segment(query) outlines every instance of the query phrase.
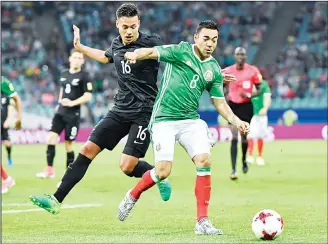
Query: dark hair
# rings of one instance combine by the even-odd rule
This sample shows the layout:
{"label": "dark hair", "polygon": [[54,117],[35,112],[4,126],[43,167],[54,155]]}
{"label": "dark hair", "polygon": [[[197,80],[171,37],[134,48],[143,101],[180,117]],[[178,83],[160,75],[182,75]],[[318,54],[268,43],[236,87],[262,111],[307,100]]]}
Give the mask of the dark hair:
{"label": "dark hair", "polygon": [[216,22],[211,20],[206,20],[201,22],[200,22],[196,30],[196,34],[199,34],[200,31],[205,28],[206,29],[217,30],[219,34],[219,28]]}
{"label": "dark hair", "polygon": [[117,9],[116,14],[117,19],[123,17],[131,17],[138,16],[139,20],[140,18],[140,12],[138,8],[135,4],[131,3],[124,3]]}

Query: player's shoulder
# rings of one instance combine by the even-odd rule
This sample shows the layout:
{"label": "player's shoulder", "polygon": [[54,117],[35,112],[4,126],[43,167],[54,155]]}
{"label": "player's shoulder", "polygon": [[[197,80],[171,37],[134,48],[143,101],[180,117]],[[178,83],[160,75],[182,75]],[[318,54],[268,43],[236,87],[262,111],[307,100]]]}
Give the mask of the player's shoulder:
{"label": "player's shoulder", "polygon": [[246,69],[247,68],[254,71],[255,72],[260,73],[259,69],[257,69],[259,68],[254,65],[248,64],[245,65],[247,65]]}
{"label": "player's shoulder", "polygon": [[224,71],[227,72],[231,72],[235,70],[236,69],[236,65],[234,64],[229,66],[228,66],[224,68]]}
{"label": "player's shoulder", "polygon": [[148,46],[154,46],[163,45],[163,43],[160,37],[161,36],[159,36],[155,34],[150,35],[145,33],[140,32],[141,37],[140,40],[143,43]]}
{"label": "player's shoulder", "polygon": [[1,83],[4,84],[9,84],[10,82],[5,76],[1,76]]}
{"label": "player's shoulder", "polygon": [[120,39],[121,39],[120,35],[117,36],[113,39],[111,43],[111,47],[115,47],[115,45],[119,45],[121,43]]}
{"label": "player's shoulder", "polygon": [[61,72],[61,76],[69,74],[69,69],[65,68],[67,69],[63,69]]}

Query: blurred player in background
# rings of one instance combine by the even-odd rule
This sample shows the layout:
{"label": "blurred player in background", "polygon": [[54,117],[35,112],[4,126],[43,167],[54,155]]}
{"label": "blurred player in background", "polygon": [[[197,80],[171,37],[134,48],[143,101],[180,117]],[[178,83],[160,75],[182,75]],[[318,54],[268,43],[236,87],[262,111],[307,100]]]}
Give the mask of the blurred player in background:
{"label": "blurred player in background", "polygon": [[[147,60],[134,64],[130,64],[124,58],[124,54],[129,51],[133,51],[138,48],[162,45],[160,38],[156,36],[152,36],[139,32],[140,20],[140,14],[136,5],[132,4],[123,4],[117,10],[116,15],[117,19],[116,23],[120,35],[113,40],[111,46],[105,51],[84,46],[80,42],[80,33],[78,27],[74,26],[74,47],[89,57],[103,64],[114,63],[115,67],[117,71],[119,90],[115,97],[115,105],[94,128],[87,141],[81,149],[79,154],[74,162],[70,164],[56,192],[52,195],[46,195],[45,197],[31,196],[32,202],[40,207],[45,209],[53,214],[57,214],[60,210],[60,204],[77,183],[82,179],[93,159],[104,149],[113,150],[122,138],[129,134],[128,140],[121,156],[120,165],[121,169],[127,176],[139,178],[146,172],[155,167],[139,159],[144,157],[149,146],[150,140],[150,136],[147,129],[151,115],[152,108],[158,91],[157,84],[157,77],[159,66],[159,62],[155,60]],[[162,199],[165,201],[169,200],[171,193],[171,187],[168,180],[158,182],[158,186]]]}
{"label": "blurred player in background", "polygon": [[[21,100],[19,96],[16,92],[12,83],[6,78],[2,75],[1,86],[1,140],[3,141],[7,151],[8,159],[8,166],[12,166],[13,162],[11,157],[11,153],[12,145],[9,137],[8,130],[10,126],[10,122],[9,111],[8,107],[10,103],[10,99],[14,100],[17,112],[17,119],[15,123],[14,128],[17,130],[21,129],[22,119],[22,107]],[[2,189],[2,193],[8,192],[9,188],[15,185],[15,181],[9,176],[7,174],[3,167],[2,162],[1,165]]]}
{"label": "blurred player in background", "polygon": [[74,152],[72,146],[72,142],[76,137],[78,133],[80,122],[80,111],[81,105],[90,101],[92,94],[92,84],[87,74],[81,70],[85,60],[83,53],[73,48],[70,55],[69,60],[70,65],[69,70],[64,70],[60,76],[60,89],[58,101],[59,105],[53,119],[47,142],[47,149],[46,153],[47,159],[47,166],[44,171],[36,174],[36,178],[54,178],[55,174],[53,167],[53,165],[55,154],[55,145],[56,145],[61,132],[65,129],[65,145],[67,153],[67,157],[66,166],[67,166],[74,161]]}
{"label": "blurred player in background", "polygon": [[263,79],[260,86],[260,94],[252,98],[253,107],[254,115],[251,121],[250,126],[250,132],[248,135],[248,150],[247,163],[253,163],[254,161],[253,152],[254,148],[254,144],[257,143],[258,151],[258,156],[256,159],[256,163],[259,165],[264,165],[265,162],[263,156],[263,147],[264,143],[263,140],[267,133],[268,121],[267,112],[271,103],[271,90],[269,85],[267,81]]}
{"label": "blurred player in background", "polygon": [[[250,123],[253,116],[253,106],[251,100],[252,96],[257,96],[259,93],[260,84],[262,79],[261,75],[259,71],[256,67],[246,63],[247,54],[245,48],[237,47],[234,52],[235,56],[235,64],[224,69],[224,73],[234,75],[236,78],[236,82],[230,83],[228,89],[229,89],[228,96],[228,103],[232,110],[240,119]],[[233,180],[238,178],[236,170],[237,151],[238,137],[238,128],[232,125],[231,128],[233,138],[231,142],[231,150],[230,148],[231,156],[232,170],[231,179]],[[248,168],[246,157],[248,142],[246,136],[241,136],[242,142],[242,154],[243,172],[247,174]],[[254,85],[256,88],[256,92],[253,92]]]}
{"label": "blurred player in background", "polygon": [[196,167],[197,176],[196,180],[195,191],[197,202],[197,219],[194,232],[199,235],[219,235],[224,233],[212,225],[208,218],[208,209],[211,191],[211,163],[210,152],[211,146],[207,124],[199,118],[197,111],[200,98],[204,90],[208,90],[213,99],[216,109],[232,124],[242,131],[247,133],[249,124],[240,120],[231,110],[225,100],[223,92],[223,77],[219,65],[212,55],[217,45],[219,29],[215,21],[203,21],[198,26],[194,37],[195,45],[183,41],[178,45],[157,46],[153,48],[144,48],[125,54],[126,59],[132,63],[139,64],[137,60],[150,59],[162,61],[167,63],[163,76],[160,90],[155,102],[149,127],[152,134],[153,149],[155,156],[155,168],[146,172],[142,178],[133,189],[128,191],[124,199],[120,204],[118,210],[118,217],[122,222],[126,219],[143,192],[147,190],[170,175],[173,161],[175,142],[178,141],[182,147],[186,150]]}

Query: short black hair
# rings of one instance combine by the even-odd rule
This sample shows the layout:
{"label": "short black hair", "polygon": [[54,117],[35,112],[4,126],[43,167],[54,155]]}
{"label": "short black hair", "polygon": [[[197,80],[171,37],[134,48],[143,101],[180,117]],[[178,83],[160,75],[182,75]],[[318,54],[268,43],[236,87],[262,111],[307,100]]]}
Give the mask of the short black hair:
{"label": "short black hair", "polygon": [[211,20],[206,20],[201,22],[200,22],[196,30],[196,34],[199,34],[201,30],[205,28],[206,29],[208,29],[217,30],[219,34],[219,31],[220,33],[219,28],[216,22]]}
{"label": "short black hair", "polygon": [[131,3],[124,3],[117,9],[116,14],[117,19],[123,17],[131,17],[138,16],[139,20],[140,18],[140,12],[138,8],[135,4]]}

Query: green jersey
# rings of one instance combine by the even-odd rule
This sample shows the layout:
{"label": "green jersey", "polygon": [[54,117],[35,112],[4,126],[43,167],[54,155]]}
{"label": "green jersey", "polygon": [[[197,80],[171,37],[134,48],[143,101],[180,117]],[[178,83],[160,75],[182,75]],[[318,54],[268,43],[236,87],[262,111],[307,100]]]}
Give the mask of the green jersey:
{"label": "green jersey", "polygon": [[16,94],[14,87],[12,84],[8,79],[3,76],[2,75],[1,86],[1,118],[2,124],[8,115],[8,107],[10,100],[10,98]]}
{"label": "green jersey", "polygon": [[252,100],[254,115],[258,115],[259,111],[263,108],[264,102],[264,96],[270,94],[271,96],[271,90],[269,85],[267,81],[266,80],[262,80],[262,81],[260,84],[260,95],[257,96],[252,98]]}
{"label": "green jersey", "polygon": [[212,98],[224,99],[223,88],[223,79],[220,67],[218,63],[212,56],[205,60],[201,60],[196,54],[194,50],[194,45],[187,42],[182,42],[178,45],[167,45],[154,47],[158,50],[159,61],[167,62],[162,79],[160,89],[155,102],[151,119],[151,123],[163,121],[172,121],[190,119],[198,119],[199,115],[197,111],[199,105],[199,101],[204,90],[208,90]]}

